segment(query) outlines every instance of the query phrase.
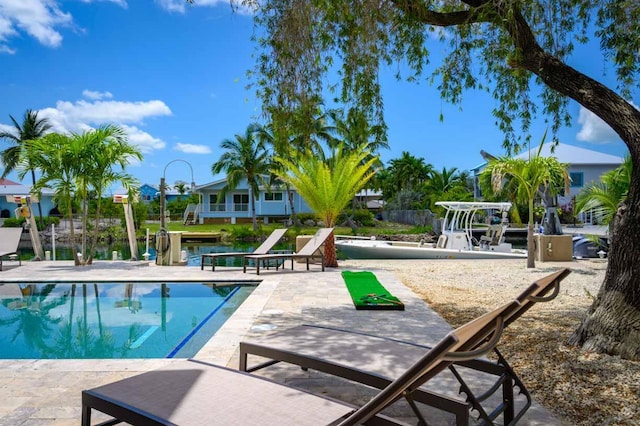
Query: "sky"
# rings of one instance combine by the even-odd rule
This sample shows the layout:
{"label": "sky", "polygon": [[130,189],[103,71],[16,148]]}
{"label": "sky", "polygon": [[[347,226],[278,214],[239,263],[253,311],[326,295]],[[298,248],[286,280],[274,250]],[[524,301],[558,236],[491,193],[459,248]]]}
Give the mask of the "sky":
{"label": "sky", "polygon": [[[186,5],[182,0],[0,0],[0,130],[11,130],[10,114],[20,122],[27,108],[39,111],[39,117],[47,117],[58,132],[80,132],[109,123],[118,124],[126,130],[130,141],[142,151],[144,159],[127,170],[142,182],[158,185],[161,176],[171,183],[193,179],[198,186],[222,177],[211,175],[211,165],[221,156],[220,142],[243,133],[249,124],[261,120],[261,107],[253,89],[248,88],[247,71],[253,68],[255,48],[251,38],[255,31],[250,10],[231,10],[228,0],[197,0],[195,6]],[[504,154],[501,134],[491,114],[495,102],[490,95],[482,92],[466,92],[461,105],[451,105],[441,100],[435,88],[424,81],[419,84],[395,81],[396,68],[382,69],[381,78],[390,149],[380,152],[384,164],[406,151],[437,168],[468,170],[482,163],[481,149],[496,155]],[[620,156],[627,154],[626,148],[609,126],[573,101],[570,107],[574,125],[561,130],[558,138],[563,143]],[[582,48],[570,60],[569,64],[612,87],[613,70],[594,49]],[[532,128],[532,143],[539,141],[546,128],[541,119]],[[9,146],[0,141],[0,150]],[[8,179],[18,180],[13,172]]]}

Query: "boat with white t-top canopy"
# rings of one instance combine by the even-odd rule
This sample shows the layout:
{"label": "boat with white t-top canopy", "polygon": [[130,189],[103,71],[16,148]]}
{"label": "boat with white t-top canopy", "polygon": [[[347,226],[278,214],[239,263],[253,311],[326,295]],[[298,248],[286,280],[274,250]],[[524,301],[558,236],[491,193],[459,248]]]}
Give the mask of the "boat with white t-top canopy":
{"label": "boat with white t-top canopy", "polygon": [[[347,257],[353,259],[509,259],[520,258],[525,259],[527,255],[525,250],[513,249],[511,244],[505,242],[505,233],[508,227],[507,214],[512,205],[511,203],[442,201],[435,204],[446,209],[443,221],[442,232],[435,244],[423,243],[410,243],[398,241],[382,241],[373,239],[338,239],[335,246]],[[493,212],[500,217],[500,223],[488,225],[487,232],[477,240],[472,233],[476,214],[480,211]]]}

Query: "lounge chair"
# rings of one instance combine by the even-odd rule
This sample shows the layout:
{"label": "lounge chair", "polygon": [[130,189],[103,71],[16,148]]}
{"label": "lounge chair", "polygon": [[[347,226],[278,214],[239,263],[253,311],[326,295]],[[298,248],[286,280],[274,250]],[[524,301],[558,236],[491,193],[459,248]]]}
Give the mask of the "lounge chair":
{"label": "lounge chair", "polygon": [[[291,259],[291,269],[293,270],[294,259],[306,259],[306,269],[309,270],[309,259],[318,257],[321,259],[322,271],[324,271],[324,253],[322,252],[321,247],[330,236],[332,238],[333,228],[320,228],[312,238],[301,248],[299,252],[295,253],[266,254],[262,255],[250,255],[244,256],[243,265],[243,272],[246,273],[247,267],[247,261],[251,259],[255,261],[257,275],[260,275],[260,267],[261,261],[284,259],[282,260]],[[279,265],[276,265],[277,270]]]}
{"label": "lounge chair", "polygon": [[[381,389],[387,386],[421,355],[428,346],[346,330],[323,326],[301,325],[240,343],[239,370],[252,372],[280,362],[284,362],[334,375]],[[524,414],[531,404],[531,398],[523,383],[498,350],[494,350],[498,357],[497,363],[482,359],[459,362],[449,368],[453,376],[446,377],[444,385],[433,382],[428,386],[415,390],[412,399],[455,415],[457,425],[468,425],[471,413],[475,411],[485,424],[492,424],[499,416],[503,415],[503,424],[515,424]],[[551,300],[557,296],[560,282],[571,272],[567,269],[563,269],[536,281],[524,290],[517,298],[520,307],[505,318],[505,326],[509,325],[537,303]],[[386,355],[363,366],[362,353],[383,353]],[[264,357],[270,360],[252,366],[248,366],[248,354]],[[522,395],[517,412],[514,396],[514,388]],[[482,383],[481,390],[475,383],[472,389],[463,376]],[[422,416],[416,405],[411,405],[417,417]],[[459,383],[459,392],[452,387],[451,383]]]}
{"label": "lounge chair", "polygon": [[448,334],[431,349],[423,350],[422,356],[401,375],[365,404],[357,408],[341,402],[295,389],[257,376],[197,361],[180,361],[162,369],[149,372],[82,392],[82,426],[90,426],[93,409],[115,418],[102,424],[125,422],[132,424],[175,425],[203,425],[210,424],[251,425],[255,424],[274,425],[384,425],[401,423],[379,414],[383,409],[435,376],[455,360],[473,358],[489,352],[498,342],[506,318],[521,306],[516,300],[464,325]]}
{"label": "lounge chair", "polygon": [[205,265],[205,259],[210,258],[212,265],[212,271],[215,271],[216,258],[227,257],[243,257],[247,255],[261,255],[269,253],[278,242],[280,241],[287,231],[286,227],[285,229],[274,229],[264,242],[251,253],[245,252],[235,252],[213,253],[202,254],[201,259],[201,270],[203,270]]}
{"label": "lounge chair", "polygon": [[3,271],[3,259],[7,258],[10,260],[18,260],[20,267],[21,265],[21,260],[18,255],[18,248],[23,230],[23,228],[10,228],[0,227],[0,271]]}

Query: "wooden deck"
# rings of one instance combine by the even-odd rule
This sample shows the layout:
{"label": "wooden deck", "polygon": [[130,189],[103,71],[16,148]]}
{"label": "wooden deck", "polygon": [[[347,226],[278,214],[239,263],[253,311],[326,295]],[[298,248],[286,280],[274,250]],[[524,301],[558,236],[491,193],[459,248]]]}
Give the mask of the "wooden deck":
{"label": "wooden deck", "polygon": [[217,242],[221,241],[221,233],[217,232],[182,232],[181,239],[183,242],[188,241],[200,241],[213,242]]}

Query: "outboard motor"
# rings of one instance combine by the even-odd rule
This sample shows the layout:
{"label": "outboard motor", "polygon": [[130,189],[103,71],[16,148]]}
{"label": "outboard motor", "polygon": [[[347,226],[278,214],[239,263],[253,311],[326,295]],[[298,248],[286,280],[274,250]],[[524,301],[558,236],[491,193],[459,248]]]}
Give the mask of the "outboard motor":
{"label": "outboard motor", "polygon": [[573,258],[599,258],[598,252],[601,250],[608,251],[608,245],[604,239],[600,238],[598,242],[592,240],[581,235],[577,235],[573,237]]}

